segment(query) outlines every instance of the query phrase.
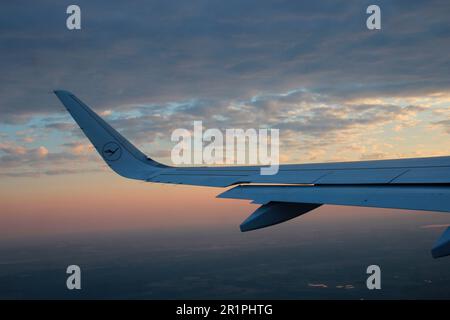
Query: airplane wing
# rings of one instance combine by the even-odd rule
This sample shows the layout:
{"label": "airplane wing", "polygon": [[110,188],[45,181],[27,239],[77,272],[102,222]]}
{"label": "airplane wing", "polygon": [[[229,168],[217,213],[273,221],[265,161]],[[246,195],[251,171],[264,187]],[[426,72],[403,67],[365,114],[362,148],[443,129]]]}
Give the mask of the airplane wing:
{"label": "airplane wing", "polygon": [[[54,90],[55,93],[110,168],[123,177],[158,183],[166,183],[216,187],[233,187],[218,196],[222,198],[247,199],[262,205],[240,225],[242,231],[254,230],[283,222],[315,209],[324,204],[390,208],[450,212],[450,157],[439,157],[350,162],[311,164],[280,165],[278,173],[274,175],[260,175],[261,166],[195,167],[175,167],[162,164],[148,157],[139,150],[73,94],[63,90]],[[434,257],[450,255],[450,227],[431,251]]]}

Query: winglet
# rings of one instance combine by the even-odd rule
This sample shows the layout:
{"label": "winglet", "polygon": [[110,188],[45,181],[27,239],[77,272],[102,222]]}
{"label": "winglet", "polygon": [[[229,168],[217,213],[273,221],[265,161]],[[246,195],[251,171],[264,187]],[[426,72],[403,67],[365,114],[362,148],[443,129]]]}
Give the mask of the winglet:
{"label": "winglet", "polygon": [[149,158],[133,145],[72,93],[64,90],[55,90],[54,93],[59,99],[88,138],[92,143],[105,162],[117,173],[122,176],[133,179],[145,180],[151,175],[160,170],[166,166],[155,161]]}

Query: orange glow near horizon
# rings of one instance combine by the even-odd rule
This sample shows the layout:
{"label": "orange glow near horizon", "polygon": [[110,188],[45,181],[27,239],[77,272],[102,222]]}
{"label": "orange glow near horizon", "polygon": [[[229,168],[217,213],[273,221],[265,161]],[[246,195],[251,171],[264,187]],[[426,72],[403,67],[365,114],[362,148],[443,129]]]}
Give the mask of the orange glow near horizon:
{"label": "orange glow near horizon", "polygon": [[[17,239],[33,237],[96,232],[145,230],[149,232],[190,230],[198,228],[205,229],[233,228],[237,233],[239,224],[258,207],[245,200],[217,199],[217,195],[226,189],[214,188],[154,184],[124,179],[112,173],[99,172],[93,174],[50,176],[38,178],[4,179],[0,186],[1,195],[0,210],[0,239]],[[355,207],[323,206],[313,213],[301,217],[301,221],[294,223],[306,223],[317,222],[322,223],[323,228],[352,225],[371,218],[382,219],[393,210]],[[421,219],[426,214],[405,211],[417,219]]]}
{"label": "orange glow near horizon", "polygon": [[87,175],[72,175],[35,178],[12,179],[11,183],[1,183],[0,226],[2,237],[19,237],[23,235],[57,234],[69,232],[81,232],[148,228],[150,230],[170,228],[190,228],[207,224],[231,224],[245,216],[246,212],[251,212],[254,205],[248,204],[248,201],[237,200],[215,199],[216,195],[224,191],[224,189],[153,184],[124,179],[113,174],[98,173]]}

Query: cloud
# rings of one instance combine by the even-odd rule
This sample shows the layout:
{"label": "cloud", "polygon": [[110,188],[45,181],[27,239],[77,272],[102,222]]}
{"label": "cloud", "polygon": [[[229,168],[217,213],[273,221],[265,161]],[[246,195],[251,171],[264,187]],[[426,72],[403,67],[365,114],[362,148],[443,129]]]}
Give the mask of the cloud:
{"label": "cloud", "polygon": [[72,149],[60,151],[50,151],[46,146],[33,147],[29,147],[17,145],[11,142],[7,142],[0,144],[0,176],[19,177],[33,177],[43,175],[50,175],[98,171],[103,168],[97,156],[90,152],[77,152]]}
{"label": "cloud", "polygon": [[71,174],[76,174],[93,172],[97,172],[99,170],[97,169],[88,169],[88,170],[79,168],[81,169],[58,169],[39,171],[26,171],[4,172],[0,172],[0,176],[4,177],[21,178],[34,178],[44,176],[64,175]]}
{"label": "cloud", "polygon": [[11,155],[16,156],[25,154],[27,151],[27,149],[25,147],[17,145],[11,144],[13,143],[0,143],[0,150],[7,154],[7,155]]}
{"label": "cloud", "polygon": [[74,129],[77,126],[73,123],[59,122],[53,122],[46,124],[44,127],[47,129],[53,129],[61,131],[66,131]]}
{"label": "cloud", "polygon": [[72,90],[102,110],[113,110],[124,105],[143,103],[162,103],[195,99],[215,101],[218,109],[223,102],[227,104],[235,99],[244,100],[261,92],[282,92],[301,87],[333,97],[401,95],[449,90],[447,52],[450,48],[448,38],[450,27],[447,14],[450,4],[444,1],[421,2],[417,1],[380,1],[384,15],[382,32],[369,32],[365,27],[365,4],[358,1],[323,1],[319,3],[302,3],[294,1],[253,0],[244,4],[240,1],[205,1],[188,4],[181,1],[166,3],[138,1],[133,6],[105,1],[78,1],[85,18],[81,32],[70,32],[65,27],[65,4],[43,0],[30,11],[25,11],[15,3],[7,3],[2,9],[6,18],[2,22],[0,45],[2,52],[0,83],[0,105],[3,122],[23,122],[30,117],[63,110],[50,90],[60,87]]}
{"label": "cloud", "polygon": [[49,154],[49,152],[47,148],[43,146],[41,146],[37,148],[37,153],[39,157],[44,158]]}
{"label": "cloud", "polygon": [[[0,136],[2,141],[11,140],[13,144],[1,149],[0,170],[25,167],[42,172],[50,165],[77,164],[82,160],[99,161],[90,144],[52,93],[56,87],[71,90],[101,114],[122,133],[152,156],[167,162],[171,144],[168,137],[175,128],[190,128],[194,120],[202,120],[205,127],[224,128],[272,127],[281,129],[282,154],[284,161],[313,161],[394,157],[437,154],[442,148],[444,138],[435,133],[439,130],[449,133],[448,112],[450,85],[448,72],[450,43],[450,23],[447,16],[450,6],[449,1],[380,1],[383,19],[381,32],[370,32],[365,27],[367,1],[332,1],[310,2],[265,0],[237,1],[204,0],[186,3],[182,1],[158,2],[136,1],[133,6],[121,2],[79,0],[83,15],[82,30],[74,33],[65,28],[66,4],[48,0],[32,6],[32,10],[25,10],[16,2],[9,2],[1,8],[6,18],[1,20],[0,47],[2,53],[0,81]],[[430,147],[418,150],[409,144],[413,140]],[[10,134],[10,127],[22,127],[21,134]]]}
{"label": "cloud", "polygon": [[30,143],[34,142],[34,138],[32,137],[27,136],[27,137],[22,138],[22,141],[26,143]]}
{"label": "cloud", "polygon": [[112,111],[110,110],[105,110],[101,112],[99,112],[99,116],[100,115],[105,117],[106,116],[108,116],[112,114]]}
{"label": "cloud", "polygon": [[93,152],[95,150],[92,144],[86,141],[75,141],[73,142],[68,142],[63,144],[63,146],[68,153],[75,155],[86,155]]}
{"label": "cloud", "polygon": [[438,126],[442,128],[448,133],[450,134],[450,120],[443,120],[441,121],[433,122],[432,125]]}

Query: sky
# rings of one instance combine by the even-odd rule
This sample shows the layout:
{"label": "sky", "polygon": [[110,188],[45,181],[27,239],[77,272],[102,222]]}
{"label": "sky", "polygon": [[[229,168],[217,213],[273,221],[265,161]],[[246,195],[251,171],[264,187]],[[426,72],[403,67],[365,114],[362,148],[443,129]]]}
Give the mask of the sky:
{"label": "sky", "polygon": [[[276,128],[280,130],[280,163],[300,163],[450,155],[450,58],[450,3],[446,1],[304,1],[263,0],[141,1],[76,1],[82,13],[82,30],[71,31],[66,28],[66,8],[75,1],[27,1],[19,0],[2,4],[0,29],[0,241],[31,241],[40,237],[63,237],[68,234],[144,230],[231,230],[238,232],[238,224],[257,207],[245,201],[214,199],[221,189],[152,184],[122,179],[109,170],[51,91],[63,88],[74,93],[153,159],[170,165],[171,133],[176,127],[192,130],[194,121],[203,121],[204,128]],[[344,221],[352,221],[361,212],[359,208],[323,207],[317,222],[327,222],[334,213]],[[366,9],[372,3],[381,7],[381,30],[368,30]],[[372,213],[384,221],[386,211],[373,209]]]}
{"label": "sky", "polygon": [[201,120],[206,128],[280,128],[281,163],[292,163],[446,155],[449,144],[449,96],[448,57],[450,26],[447,17],[448,2],[380,1],[382,9],[382,30],[372,32],[365,27],[365,2],[325,1],[307,4],[290,1],[231,1],[152,2],[138,1],[125,2],[79,1],[82,12],[82,31],[69,31],[65,26],[66,1],[40,1],[38,5],[16,1],[4,5],[1,29],[0,122],[0,175],[5,178],[39,175],[57,175],[99,170],[99,162],[90,145],[51,92],[57,88],[70,90],[103,115],[118,129],[155,159],[168,163],[171,147],[170,134],[176,128],[192,128],[194,120]]}

